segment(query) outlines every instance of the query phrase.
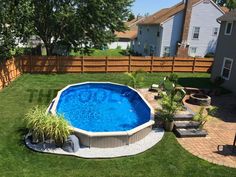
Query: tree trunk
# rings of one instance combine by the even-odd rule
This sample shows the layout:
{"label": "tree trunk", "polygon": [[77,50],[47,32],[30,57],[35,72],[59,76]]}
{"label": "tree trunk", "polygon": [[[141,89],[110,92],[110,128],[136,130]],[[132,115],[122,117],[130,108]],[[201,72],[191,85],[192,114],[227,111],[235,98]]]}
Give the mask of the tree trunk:
{"label": "tree trunk", "polygon": [[47,55],[46,53],[47,56],[51,56],[53,51],[54,45],[55,44],[51,43],[51,38],[47,37],[49,38],[46,38],[42,36],[41,37],[41,38],[44,43],[45,49],[46,47],[46,51]]}
{"label": "tree trunk", "polygon": [[53,51],[54,46],[51,44],[45,44],[46,52],[47,52],[47,56],[51,56]]}

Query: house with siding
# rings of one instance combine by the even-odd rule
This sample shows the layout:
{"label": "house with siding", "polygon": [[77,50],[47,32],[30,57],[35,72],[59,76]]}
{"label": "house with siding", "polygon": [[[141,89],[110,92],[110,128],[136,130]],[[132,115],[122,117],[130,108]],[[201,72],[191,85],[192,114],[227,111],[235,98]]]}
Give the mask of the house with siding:
{"label": "house with siding", "polygon": [[138,31],[138,27],[137,24],[144,18],[138,16],[138,17],[132,20],[125,23],[125,25],[128,29],[126,31],[122,32],[115,32],[116,38],[117,40],[109,44],[108,43],[108,48],[111,49],[115,49],[119,47],[124,50],[131,46],[131,41],[133,41],[137,36]]}
{"label": "house with siding", "polygon": [[190,56],[194,57],[196,56],[203,57],[209,53],[214,53],[215,51],[220,25],[216,20],[225,13],[226,8],[222,8],[210,0],[185,0],[170,8],[166,8],[159,11],[152,15],[147,17],[138,23],[138,34],[132,44],[132,49],[136,52],[144,56],[148,56],[152,55],[157,56],[180,56],[185,57]]}
{"label": "house with siding", "polygon": [[218,77],[222,77],[225,81],[223,85],[226,88],[236,93],[236,82],[235,84],[236,78],[236,10],[234,10],[224,15],[217,19],[217,20],[221,25],[216,52],[213,66],[212,71],[212,81],[213,81]]}

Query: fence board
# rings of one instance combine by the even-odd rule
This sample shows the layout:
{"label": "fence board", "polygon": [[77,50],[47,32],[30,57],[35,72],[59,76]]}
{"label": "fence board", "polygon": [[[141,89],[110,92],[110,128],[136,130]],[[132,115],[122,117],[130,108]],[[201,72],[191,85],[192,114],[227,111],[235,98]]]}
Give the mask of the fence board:
{"label": "fence board", "polygon": [[10,59],[6,61],[2,61],[0,64],[0,89],[1,89],[7,86],[8,85],[19,76],[21,75],[20,59],[19,61],[19,59],[17,60],[13,58],[14,59]]}

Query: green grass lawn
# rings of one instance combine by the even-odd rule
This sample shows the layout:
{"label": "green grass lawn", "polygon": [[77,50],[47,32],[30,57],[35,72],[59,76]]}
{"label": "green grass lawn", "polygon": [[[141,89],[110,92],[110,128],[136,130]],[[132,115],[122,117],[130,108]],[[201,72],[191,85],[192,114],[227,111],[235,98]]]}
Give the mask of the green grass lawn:
{"label": "green grass lawn", "polygon": [[[107,56],[124,56],[125,54],[124,50],[120,49],[112,49],[102,50],[96,49],[92,49],[92,52],[88,55],[91,56],[95,56],[99,57],[102,56],[100,57]],[[79,53],[81,52],[74,52],[73,50],[68,54],[71,56],[83,56]],[[42,55],[45,56],[46,54],[46,48],[42,48]],[[12,55],[15,55],[16,51],[17,50],[13,50],[12,53]],[[22,50],[21,52],[23,53],[24,48],[18,48],[18,50]]]}
{"label": "green grass lawn", "polygon": [[[12,83],[11,85],[0,92],[0,177],[8,176],[12,177],[17,176],[47,177],[58,176],[56,177],[89,176],[94,177],[105,176],[118,177],[122,176],[133,177],[183,177],[235,177],[236,169],[227,168],[222,166],[215,165],[200,159],[190,154],[179,145],[172,133],[166,133],[161,142],[151,149],[139,155],[131,157],[121,158],[106,160],[90,160],[72,157],[52,155],[33,152],[25,147],[23,143],[23,136],[26,132],[23,120],[25,113],[32,107],[36,105],[48,105],[55,95],[57,90],[61,89],[69,84],[86,81],[111,81],[126,84],[128,80],[127,76],[123,74],[74,74],[52,75],[35,75],[25,74]],[[180,85],[186,86],[213,87],[209,82],[209,74],[180,74]],[[143,74],[145,79],[141,87],[147,87],[151,84],[160,82],[166,74],[162,73],[159,74]]]}
{"label": "green grass lawn", "polygon": [[[92,53],[91,52],[90,56],[95,56],[99,57],[102,56],[100,57],[105,56],[124,56],[123,50],[121,49],[112,49],[102,50],[94,49]],[[70,56],[80,56],[82,55],[78,52],[73,52],[73,50],[70,54]]]}

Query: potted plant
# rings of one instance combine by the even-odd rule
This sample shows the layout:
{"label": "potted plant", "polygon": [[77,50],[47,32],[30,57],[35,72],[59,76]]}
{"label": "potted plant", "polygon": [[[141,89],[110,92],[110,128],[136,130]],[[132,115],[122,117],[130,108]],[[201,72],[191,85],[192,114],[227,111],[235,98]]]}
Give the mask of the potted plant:
{"label": "potted plant", "polygon": [[46,108],[42,107],[36,106],[27,113],[25,119],[27,127],[29,131],[32,136],[32,143],[36,143],[45,142],[45,140],[52,140],[57,144],[55,145],[61,146],[70,134],[71,132],[69,125],[69,124],[64,118],[60,116],[56,116],[49,114],[46,113]]}
{"label": "potted plant", "polygon": [[161,104],[162,108],[159,112],[160,119],[161,118],[164,122],[164,127],[166,131],[172,131],[174,126],[174,117],[176,113],[181,107],[181,102],[177,101],[176,96],[176,92],[171,93],[173,94],[163,95],[162,101],[161,99]]}

